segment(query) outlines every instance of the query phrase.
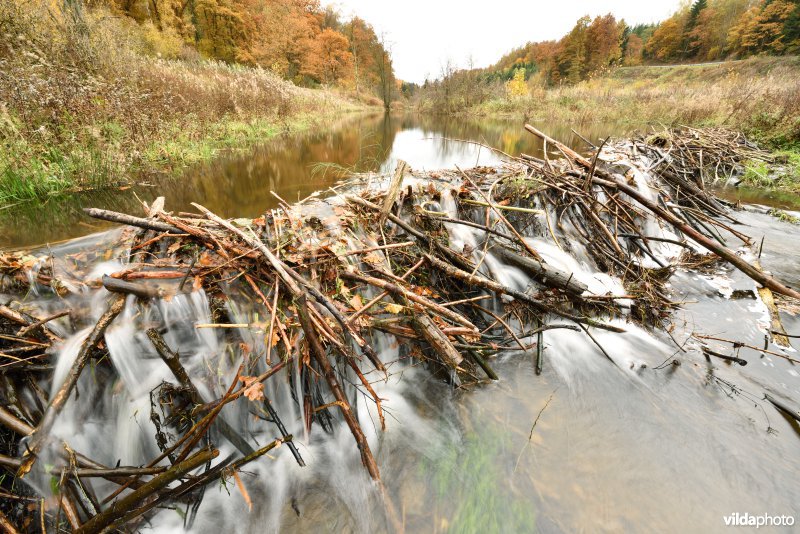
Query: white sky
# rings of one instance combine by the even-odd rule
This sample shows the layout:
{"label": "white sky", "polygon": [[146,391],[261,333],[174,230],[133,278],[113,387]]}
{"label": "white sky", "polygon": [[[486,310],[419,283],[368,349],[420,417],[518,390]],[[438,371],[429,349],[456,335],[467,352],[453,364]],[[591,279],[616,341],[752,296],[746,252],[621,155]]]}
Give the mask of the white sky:
{"label": "white sky", "polygon": [[427,77],[438,78],[443,63],[448,57],[459,66],[466,66],[468,58],[472,56],[475,67],[485,67],[495,62],[506,52],[527,42],[557,39],[566,34],[580,17],[587,14],[593,17],[611,12],[618,19],[623,18],[629,24],[656,22],[666,18],[680,5],[680,0],[466,0],[323,0],[323,4],[331,4],[339,8],[345,18],[355,14],[372,24],[378,34],[384,33],[391,48],[397,77],[406,81],[421,82]]}

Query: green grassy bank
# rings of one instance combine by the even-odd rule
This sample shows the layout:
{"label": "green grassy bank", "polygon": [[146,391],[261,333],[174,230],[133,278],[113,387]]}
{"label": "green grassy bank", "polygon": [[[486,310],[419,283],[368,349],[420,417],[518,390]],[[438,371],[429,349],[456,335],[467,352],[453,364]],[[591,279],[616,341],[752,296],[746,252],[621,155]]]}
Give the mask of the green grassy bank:
{"label": "green grassy bank", "polygon": [[46,8],[43,2],[12,2],[0,4],[0,34],[10,38],[0,40],[0,209],[34,200],[41,201],[67,193],[121,184],[151,172],[177,171],[193,163],[212,158],[221,150],[251,146],[284,131],[295,131],[325,122],[341,114],[374,107],[378,99],[358,99],[331,90],[299,88],[264,69],[225,64],[193,57],[168,60],[158,58],[159,43],[149,42],[137,24],[101,10],[86,12],[80,26],[66,17],[39,12],[34,7]]}

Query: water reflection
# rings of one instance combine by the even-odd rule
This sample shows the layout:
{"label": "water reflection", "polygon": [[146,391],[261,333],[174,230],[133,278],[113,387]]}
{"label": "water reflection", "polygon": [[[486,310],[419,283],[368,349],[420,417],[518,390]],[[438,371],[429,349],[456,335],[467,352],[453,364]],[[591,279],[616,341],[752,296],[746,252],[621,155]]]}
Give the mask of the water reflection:
{"label": "water reflection", "polygon": [[[147,202],[160,195],[165,196],[169,210],[191,210],[190,202],[198,202],[226,217],[250,217],[259,215],[278,203],[271,190],[290,202],[330,186],[340,178],[343,171],[391,171],[399,159],[405,159],[414,169],[423,170],[497,164],[500,157],[488,149],[467,141],[478,142],[515,156],[524,153],[541,157],[543,147],[540,140],[525,132],[520,121],[479,118],[455,118],[413,115],[392,116],[379,114],[354,116],[323,129],[280,137],[246,153],[230,153],[211,162],[190,168],[180,177],[153,178],[150,186],[136,186],[130,189],[87,193],[56,201],[18,206],[0,213],[0,246],[26,246],[76,237],[106,228],[105,224],[88,219],[80,210],[84,207],[97,207],[136,213],[140,211],[138,197]],[[585,150],[587,146],[564,125],[539,125],[551,135],[578,150]],[[581,134],[593,140],[612,134],[623,135],[625,131],[611,125],[595,125],[582,126]]]}

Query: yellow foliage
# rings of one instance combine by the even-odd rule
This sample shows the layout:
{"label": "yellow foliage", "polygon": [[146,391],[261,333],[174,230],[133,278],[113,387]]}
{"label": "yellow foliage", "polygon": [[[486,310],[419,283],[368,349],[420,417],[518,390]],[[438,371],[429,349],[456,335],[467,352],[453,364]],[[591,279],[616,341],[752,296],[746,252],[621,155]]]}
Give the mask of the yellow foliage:
{"label": "yellow foliage", "polygon": [[183,40],[175,29],[170,27],[160,30],[151,22],[147,22],[142,25],[142,37],[146,54],[166,59],[175,59],[179,57],[183,47]]}
{"label": "yellow foliage", "polygon": [[515,70],[513,79],[506,83],[506,90],[509,97],[514,98],[518,98],[526,96],[528,93],[528,89],[525,78],[525,68],[519,68]]}

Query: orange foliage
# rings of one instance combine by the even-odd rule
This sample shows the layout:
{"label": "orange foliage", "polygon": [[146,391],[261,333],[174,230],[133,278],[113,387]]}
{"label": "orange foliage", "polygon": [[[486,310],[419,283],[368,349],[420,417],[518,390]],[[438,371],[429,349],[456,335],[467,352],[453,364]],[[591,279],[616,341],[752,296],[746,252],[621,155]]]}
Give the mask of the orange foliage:
{"label": "orange foliage", "polygon": [[[323,10],[319,0],[105,0],[117,13],[126,14],[140,23],[170,36],[169,54],[175,56],[175,36],[183,40],[184,44],[197,50],[202,56],[229,62],[261,66],[299,84],[311,85],[322,83],[354,88],[359,92],[365,89],[380,97],[386,80],[394,84],[393,74],[386,78],[386,68],[392,69],[387,53],[371,26],[357,17],[345,23],[331,7]],[[150,36],[153,51],[162,54],[158,36]]]}
{"label": "orange foliage", "polygon": [[329,84],[337,82],[351,75],[353,56],[349,50],[350,46],[349,40],[344,35],[329,28],[322,30],[313,42],[312,51],[304,68],[306,73],[319,80]]}

